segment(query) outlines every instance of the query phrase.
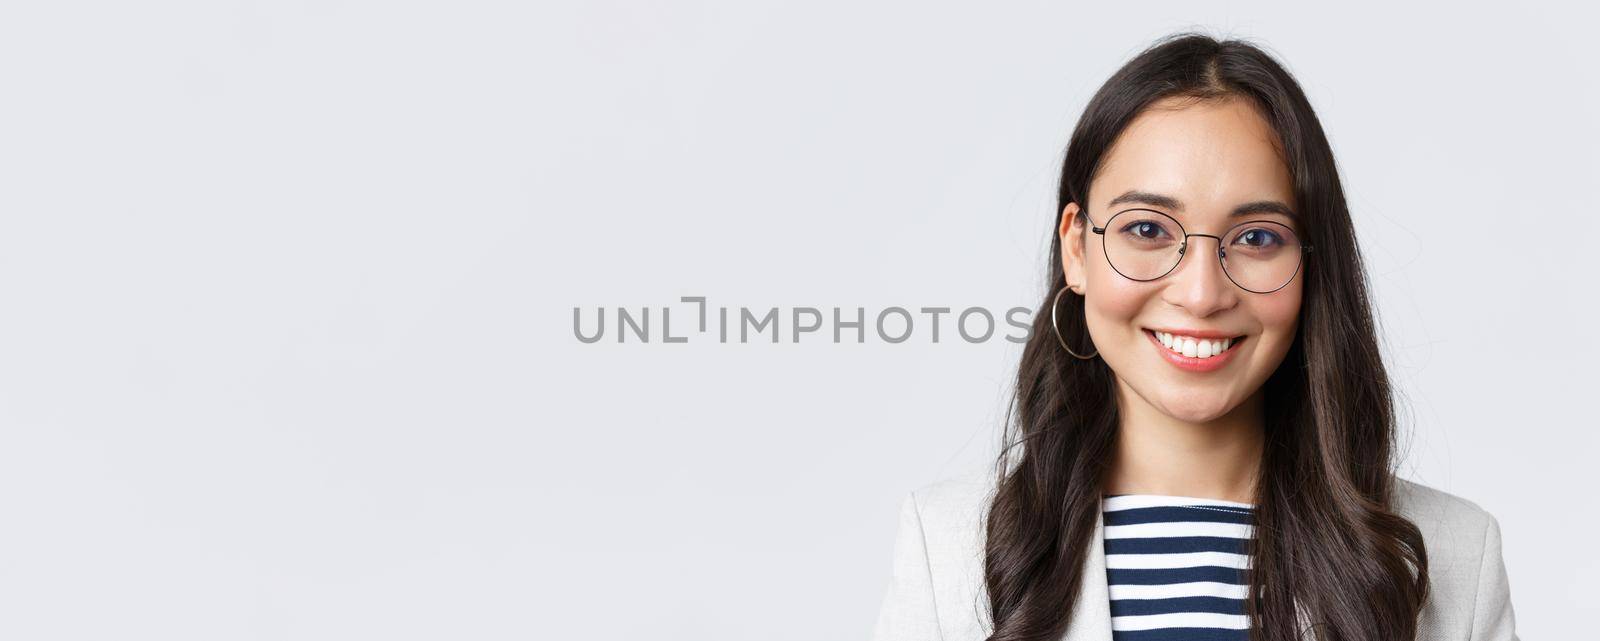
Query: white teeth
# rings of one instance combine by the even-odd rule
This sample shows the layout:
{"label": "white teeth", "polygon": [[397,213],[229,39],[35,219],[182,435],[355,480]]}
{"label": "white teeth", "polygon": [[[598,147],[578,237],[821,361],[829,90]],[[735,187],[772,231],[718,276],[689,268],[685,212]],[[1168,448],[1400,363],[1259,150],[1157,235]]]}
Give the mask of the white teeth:
{"label": "white teeth", "polygon": [[1192,358],[1209,358],[1219,354],[1231,347],[1232,339],[1197,339],[1192,337],[1178,336],[1162,332],[1153,332],[1160,342],[1170,350]]}

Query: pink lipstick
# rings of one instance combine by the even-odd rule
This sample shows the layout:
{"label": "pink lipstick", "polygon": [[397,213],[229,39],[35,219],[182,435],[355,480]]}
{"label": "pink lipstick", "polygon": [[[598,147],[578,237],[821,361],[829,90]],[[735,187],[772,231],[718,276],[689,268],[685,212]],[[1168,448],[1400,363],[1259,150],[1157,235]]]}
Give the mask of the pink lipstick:
{"label": "pink lipstick", "polygon": [[1235,338],[1227,349],[1219,354],[1207,358],[1189,357],[1174,351],[1165,346],[1152,330],[1143,329],[1143,331],[1163,358],[1177,367],[1186,371],[1199,372],[1208,372],[1217,370],[1225,366],[1248,336]]}

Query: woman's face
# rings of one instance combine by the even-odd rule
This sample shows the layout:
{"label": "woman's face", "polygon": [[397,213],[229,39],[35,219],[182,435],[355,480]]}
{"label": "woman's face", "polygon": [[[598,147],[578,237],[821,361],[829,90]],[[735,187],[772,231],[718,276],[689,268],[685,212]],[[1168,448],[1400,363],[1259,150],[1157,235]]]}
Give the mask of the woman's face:
{"label": "woman's face", "polygon": [[[1122,398],[1140,399],[1159,412],[1186,422],[1206,422],[1223,416],[1255,394],[1284,358],[1296,333],[1303,285],[1303,267],[1285,287],[1266,294],[1248,292],[1231,282],[1217,259],[1218,239],[1193,236],[1179,266],[1162,278],[1142,283],[1120,275],[1106,260],[1101,238],[1077,223],[1078,202],[1065,209],[1061,230],[1064,268],[1069,286],[1085,297],[1087,327],[1100,356],[1116,374]],[[1188,233],[1221,236],[1233,225],[1249,220],[1278,220],[1301,234],[1301,227],[1288,215],[1255,213],[1243,218],[1229,218],[1237,205],[1274,200],[1297,212],[1291,177],[1269,125],[1247,101],[1191,103],[1167,101],[1156,104],[1136,118],[1113,145],[1088,193],[1088,215],[1096,226],[1104,227],[1113,214],[1133,207],[1157,210],[1177,220]],[[1149,334],[1151,328],[1210,331],[1246,338],[1233,345],[1220,366],[1181,367],[1162,353],[1168,349]],[[1169,204],[1139,200],[1111,204],[1130,191],[1169,197]]]}

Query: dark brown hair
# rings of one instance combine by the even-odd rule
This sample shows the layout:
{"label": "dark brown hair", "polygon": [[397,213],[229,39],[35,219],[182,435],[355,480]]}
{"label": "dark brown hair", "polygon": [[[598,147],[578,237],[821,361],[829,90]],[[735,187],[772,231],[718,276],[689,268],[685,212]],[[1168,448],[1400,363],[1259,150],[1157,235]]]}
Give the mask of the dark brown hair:
{"label": "dark brown hair", "polygon": [[[1305,258],[1299,329],[1283,362],[1264,384],[1265,448],[1256,485],[1256,525],[1246,609],[1255,640],[1291,640],[1308,624],[1322,640],[1391,641],[1414,638],[1418,613],[1428,593],[1426,553],[1419,528],[1391,509],[1395,428],[1390,385],[1380,356],[1362,262],[1332,151],[1315,113],[1297,82],[1277,61],[1251,43],[1182,32],[1162,39],[1119,69],[1090,100],[1071,137],[1063,163],[1044,294],[1023,352],[996,470],[998,487],[986,519],[985,579],[993,641],[1057,640],[1069,623],[1118,430],[1112,373],[1102,359],[1079,360],[1064,352],[1050,323],[1054,295],[1065,286],[1058,230],[1067,203],[1083,204],[1103,156],[1130,121],[1158,100],[1175,97],[1203,100],[1245,99],[1255,106],[1277,134],[1292,179],[1306,240],[1317,248]],[[1058,311],[1065,318],[1083,318],[1084,298],[1069,292]]]}

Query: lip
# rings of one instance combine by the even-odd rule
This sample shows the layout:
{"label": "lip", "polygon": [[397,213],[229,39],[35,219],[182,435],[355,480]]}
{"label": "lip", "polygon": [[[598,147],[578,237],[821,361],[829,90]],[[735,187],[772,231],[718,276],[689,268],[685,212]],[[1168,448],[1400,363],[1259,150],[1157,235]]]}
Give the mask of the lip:
{"label": "lip", "polygon": [[1156,336],[1154,332],[1159,331],[1201,338],[1229,338],[1229,334],[1217,332],[1185,333],[1193,330],[1182,330],[1170,331],[1165,329],[1155,330],[1144,328],[1143,332],[1153,344],[1162,357],[1175,366],[1186,371],[1199,372],[1210,372],[1221,368],[1231,361],[1234,354],[1239,351],[1238,346],[1249,339],[1249,334],[1234,341],[1226,351],[1208,358],[1188,357],[1168,349]]}

